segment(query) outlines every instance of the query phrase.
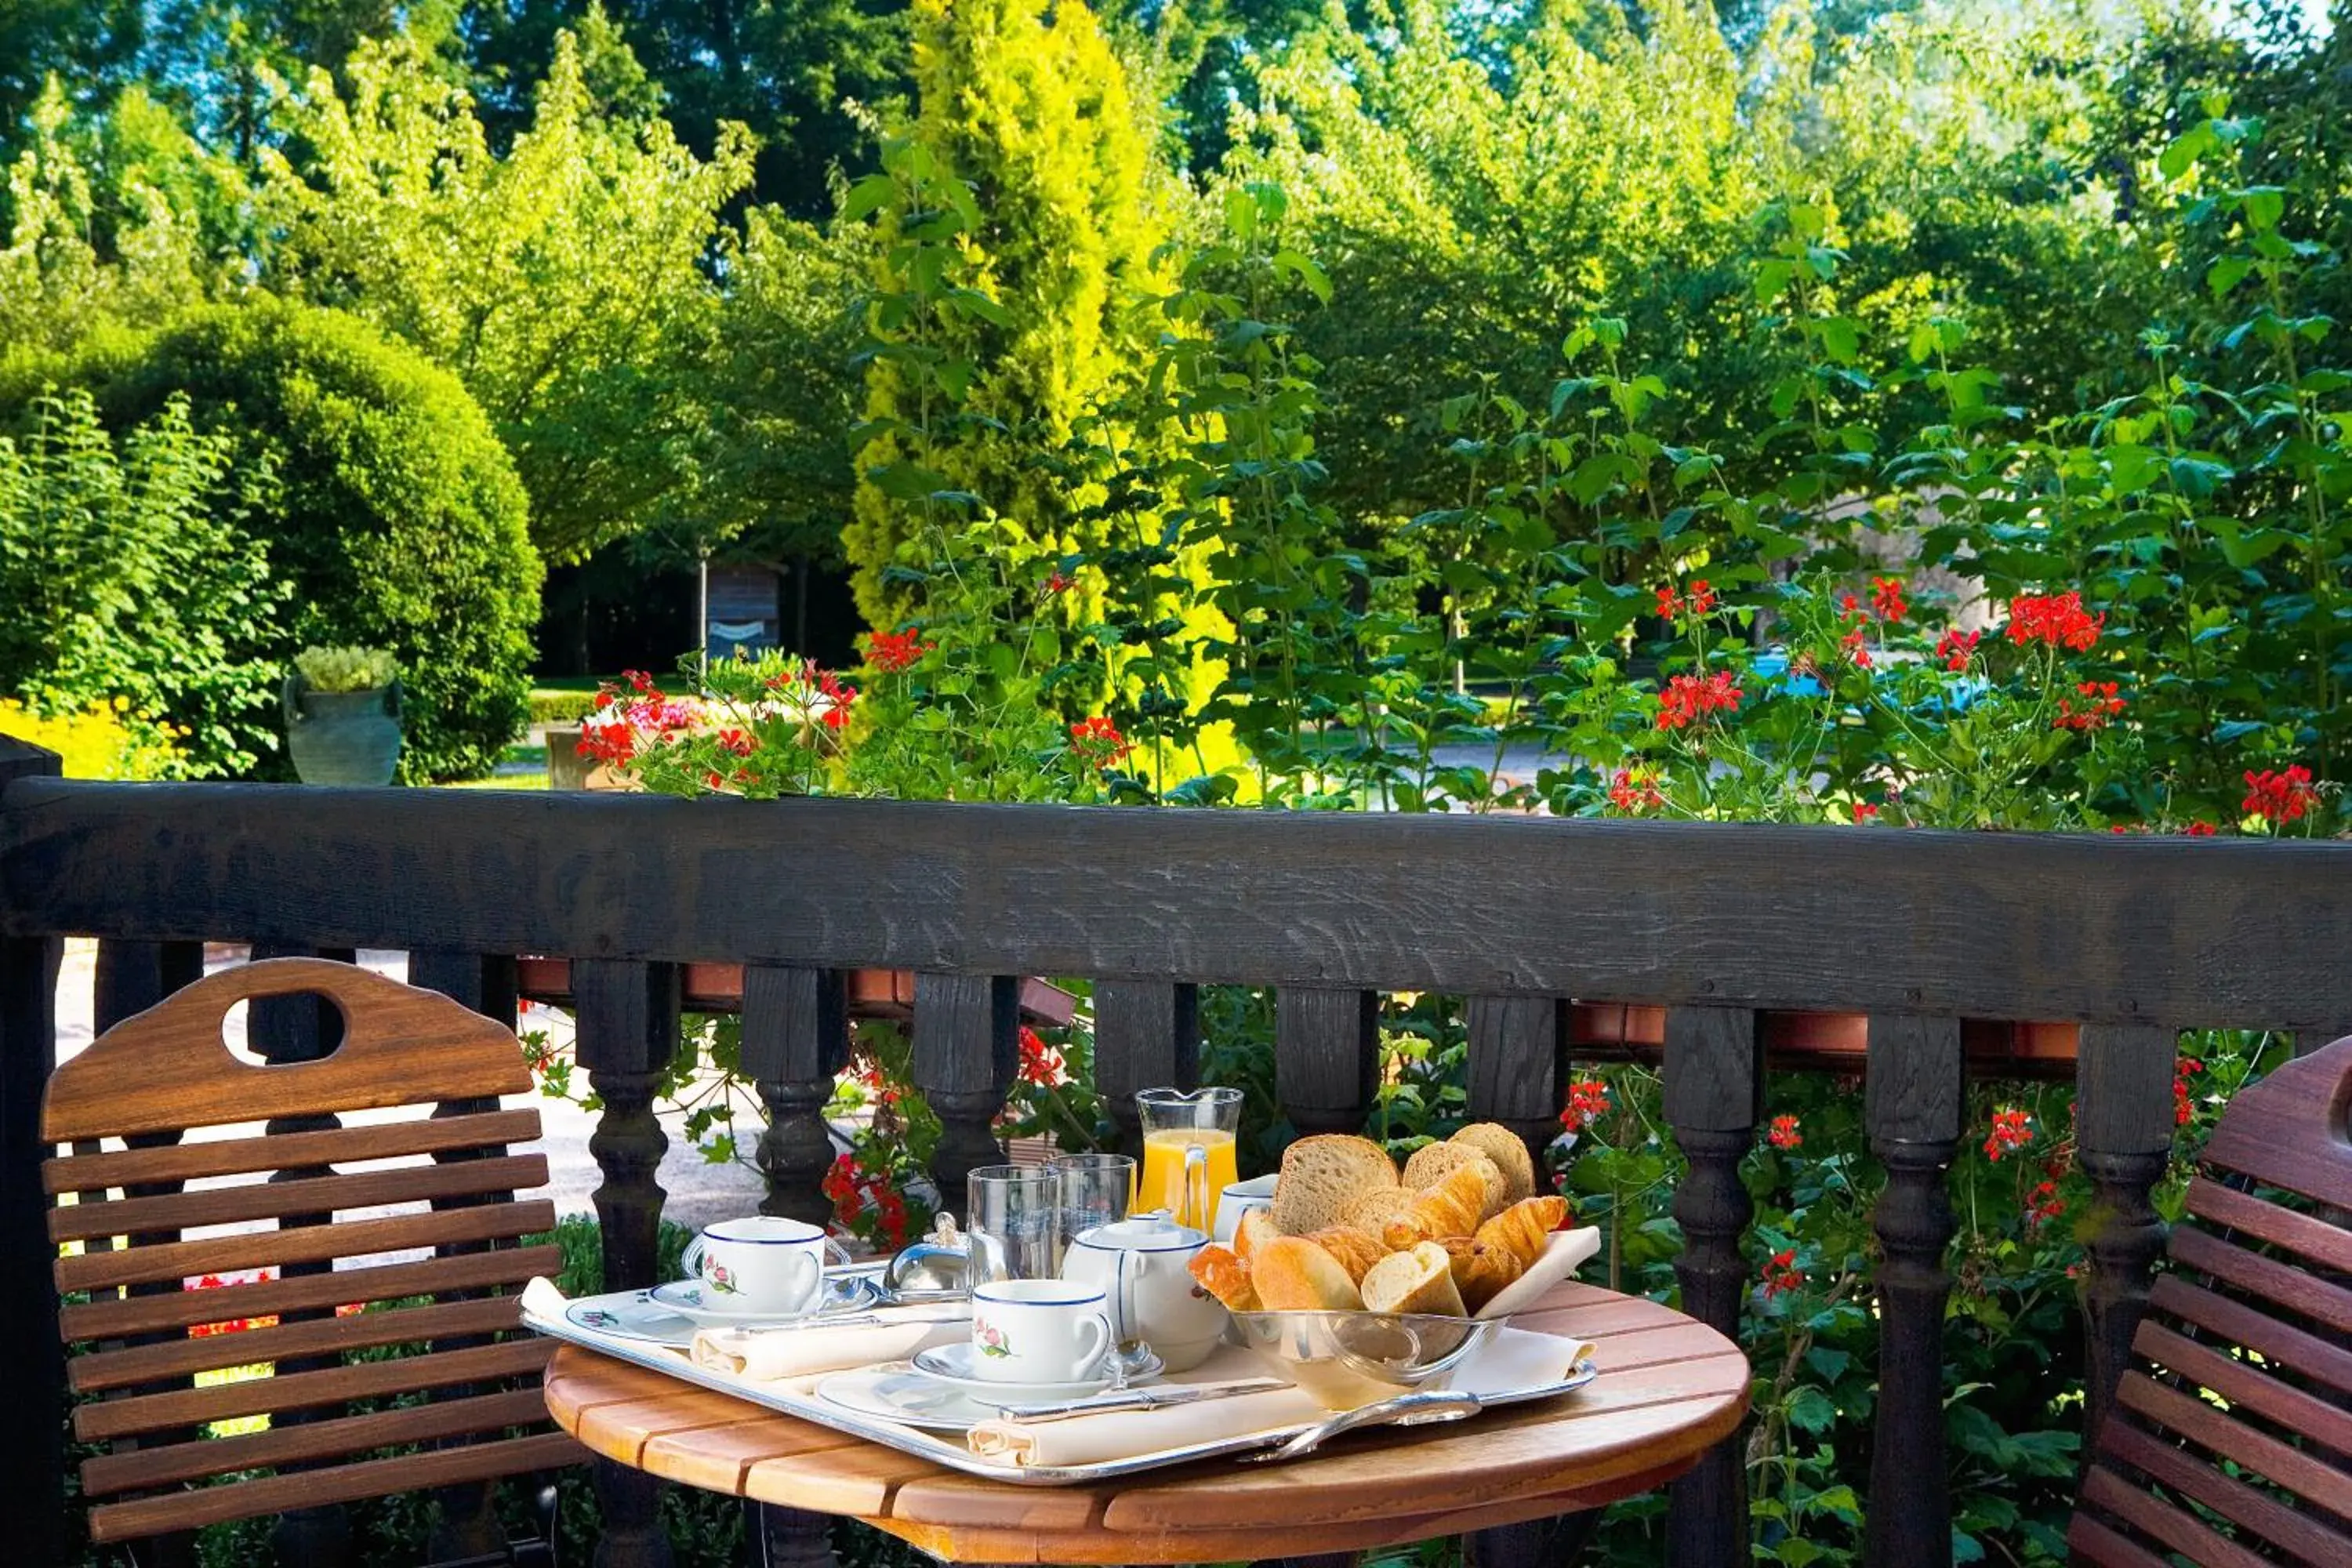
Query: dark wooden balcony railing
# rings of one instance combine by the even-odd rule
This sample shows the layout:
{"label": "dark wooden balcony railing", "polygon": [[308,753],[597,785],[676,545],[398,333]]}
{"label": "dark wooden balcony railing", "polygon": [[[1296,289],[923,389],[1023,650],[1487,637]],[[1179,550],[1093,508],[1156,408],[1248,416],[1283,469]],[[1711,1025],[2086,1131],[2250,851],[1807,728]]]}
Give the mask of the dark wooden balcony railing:
{"label": "dark wooden balcony railing", "polygon": [[[1944,1190],[1959,1142],[1967,1058],[2071,1026],[2080,1069],[2080,1157],[2101,1198],[2088,1289],[2094,1415],[2121,1365],[2163,1236],[2148,1198],[2170,1150],[2176,1034],[2206,1026],[2288,1030],[2310,1047],[2352,1030],[2352,845],[2007,836],[1766,826],[1021,807],[818,800],[758,805],[627,796],[60,783],[48,758],[0,743],[0,1331],[17,1394],[0,1424],[0,1531],[22,1543],[58,1531],[59,1367],[37,1169],[37,1100],[54,1056],[51,993],[59,936],[97,936],[101,1026],[186,980],[202,940],[245,941],[270,952],[409,949],[413,978],[510,1019],[516,953],[570,958],[580,1061],[604,1106],[593,1144],[608,1281],[652,1283],[663,1135],[650,1097],[676,1038],[683,963],[742,964],[743,1059],[772,1110],[773,1206],[814,1207],[824,1092],[845,1058],[846,971],[913,970],[913,1070],[947,1127],[934,1172],[947,1193],[995,1152],[989,1126],[1014,1074],[1018,975],[1093,980],[1098,1078],[1115,1107],[1135,1088],[1192,1077],[1200,984],[1275,989],[1278,1095],[1306,1131],[1358,1128],[1375,1089],[1377,993],[1431,990],[1468,998],[1471,1111],[1540,1141],[1553,1129],[1571,1051],[1661,1049],[1666,1113],[1691,1166],[1676,1199],[1685,1309],[1734,1333],[1748,1284],[1738,1163],[1754,1143],[1768,1046],[1817,1055],[1853,1044],[1773,1014],[1861,1014],[1870,1139],[1891,1173],[1877,1210],[1882,1381],[1869,1503],[1871,1562],[1912,1566],[1949,1557],[1940,1341],[1953,1220]],[[1737,1445],[1727,1444],[1677,1486],[1668,1531],[1678,1563],[1735,1563],[1747,1531]],[[614,1472],[600,1484],[613,1562],[653,1561],[650,1486]]]}

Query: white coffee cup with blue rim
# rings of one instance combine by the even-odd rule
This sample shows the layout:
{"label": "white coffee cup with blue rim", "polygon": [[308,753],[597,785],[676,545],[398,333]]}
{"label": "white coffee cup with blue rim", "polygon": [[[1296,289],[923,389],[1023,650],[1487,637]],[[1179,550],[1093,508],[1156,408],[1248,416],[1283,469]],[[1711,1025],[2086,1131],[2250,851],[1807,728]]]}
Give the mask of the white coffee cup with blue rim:
{"label": "white coffee cup with blue rim", "polygon": [[780,1317],[799,1317],[815,1310],[823,1300],[824,1270],[830,1256],[846,1261],[846,1253],[818,1226],[787,1217],[757,1215],[720,1221],[705,1227],[687,1247],[681,1261],[688,1277],[700,1284],[706,1303],[712,1308]]}

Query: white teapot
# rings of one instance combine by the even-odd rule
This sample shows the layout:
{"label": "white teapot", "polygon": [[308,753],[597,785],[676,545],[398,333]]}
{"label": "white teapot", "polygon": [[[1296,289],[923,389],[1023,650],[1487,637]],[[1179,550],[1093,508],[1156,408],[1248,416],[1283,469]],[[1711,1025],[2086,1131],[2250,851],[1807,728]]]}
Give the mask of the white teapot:
{"label": "white teapot", "polygon": [[1195,1368],[1215,1348],[1229,1320],[1225,1308],[1194,1281],[1187,1266],[1209,1239],[1202,1231],[1176,1224],[1160,1210],[1080,1232],[1066,1254],[1062,1277],[1100,1285],[1108,1299],[1116,1342],[1123,1351],[1139,1342],[1148,1345],[1171,1373]]}

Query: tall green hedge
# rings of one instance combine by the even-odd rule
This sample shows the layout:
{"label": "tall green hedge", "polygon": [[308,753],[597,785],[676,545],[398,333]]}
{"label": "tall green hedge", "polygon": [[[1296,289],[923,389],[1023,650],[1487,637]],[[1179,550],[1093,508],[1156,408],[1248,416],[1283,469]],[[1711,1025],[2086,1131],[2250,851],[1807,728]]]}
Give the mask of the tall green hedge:
{"label": "tall green hedge", "polygon": [[396,652],[408,705],[402,774],[409,782],[486,773],[525,720],[542,565],[529,539],[527,495],[492,426],[456,378],[342,313],[266,299],[196,310],[152,335],[100,331],[67,356],[18,356],[0,365],[0,425],[13,421],[47,382],[89,388],[111,428],[130,428],[184,393],[198,427],[233,434],[247,463],[269,466],[270,498],[247,525],[266,541],[273,574],[295,589],[283,634],[286,654],[306,642],[382,645]]}

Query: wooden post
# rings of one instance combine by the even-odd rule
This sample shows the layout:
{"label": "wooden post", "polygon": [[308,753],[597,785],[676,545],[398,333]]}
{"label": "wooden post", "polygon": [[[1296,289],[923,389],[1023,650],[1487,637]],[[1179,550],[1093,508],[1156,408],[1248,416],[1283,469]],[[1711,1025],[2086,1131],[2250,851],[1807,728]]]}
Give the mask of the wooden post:
{"label": "wooden post", "polygon": [[[570,967],[577,1023],[576,1057],[604,1107],[590,1147],[603,1179],[592,1196],[601,1222],[604,1290],[656,1285],[659,1223],[665,1194],[655,1177],[668,1140],[650,1108],[657,1084],[677,1048],[680,1008],[679,972],[669,964],[574,958]],[[674,1558],[659,1513],[661,1482],[639,1471],[600,1458],[594,1461],[592,1479],[605,1528],[593,1559],[596,1568],[668,1568]]]}
{"label": "wooden post", "polygon": [[1958,1020],[1914,1015],[1871,1016],[1868,1026],[1865,1120],[1873,1148],[1887,1169],[1887,1184],[1877,1204],[1874,1226],[1884,1253],[1877,1272],[1881,1325],[1880,1387],[1875,1416],[1864,1559],[1875,1568],[1928,1568],[1951,1562],[1951,1507],[1943,1408],[1943,1319],[1951,1279],[1944,1262],[1956,1226],[1947,1190],[1947,1173],[1958,1147],[1964,1099],[1964,1064]]}
{"label": "wooden post", "polygon": [[[57,1298],[48,1264],[56,1253],[48,1239],[40,1168],[49,1151],[40,1137],[40,1107],[47,1080],[56,1066],[55,994],[63,945],[58,937],[44,934],[0,936],[0,1258],[10,1261],[0,1271],[0,1343],[10,1347],[9,1402],[16,1415],[0,1427],[0,1539],[30,1563],[65,1560],[63,1427],[66,1396],[65,1352],[59,1336]],[[59,776],[58,756],[0,734],[0,792],[13,780]],[[37,925],[37,910],[7,910],[7,913]]]}
{"label": "wooden post", "polygon": [[756,1159],[768,1185],[761,1212],[824,1226],[833,1219],[833,1205],[821,1188],[834,1158],[832,1137],[822,1112],[850,1055],[845,976],[839,972],[753,966],[745,969],[740,1069],[756,1084],[769,1120],[757,1145]]}
{"label": "wooden post", "polygon": [[1467,1096],[1471,1117],[1507,1126],[1527,1144],[1543,1191],[1546,1151],[1560,1131],[1559,1117],[1565,1091],[1566,1002],[1549,997],[1473,997],[1466,1004],[1468,1044]]}
{"label": "wooden post", "polygon": [[1276,1082],[1278,1101],[1300,1133],[1360,1133],[1373,1099],[1378,1069],[1378,993],[1366,990],[1285,987],[1276,995]]}
{"label": "wooden post", "polygon": [[[1663,1072],[1663,1110],[1690,1165],[1673,1208],[1685,1237],[1684,1248],[1675,1264],[1685,1311],[1736,1342],[1748,1277],[1740,1242],[1754,1208],[1738,1176],[1738,1164],[1752,1145],[1761,1106],[1762,1057],[1755,1011],[1740,1007],[1692,1006],[1671,1009],[1666,1016]],[[1667,1560],[1677,1568],[1702,1568],[1745,1559],[1748,1524],[1741,1439],[1736,1435],[1702,1455],[1695,1468],[1673,1485],[1667,1526]]]}
{"label": "wooden post", "polygon": [[2084,1453],[2086,1457],[2130,1357],[2130,1345],[2148,1302],[2155,1260],[2163,1248],[2167,1230],[2150,1203],[2150,1190],[2165,1174],[2176,1128],[2173,1095],[2179,1033],[2158,1026],[2084,1026],[2080,1033],[2076,1115],[2078,1161],[2095,1190],[2085,1238],[2090,1268],[2084,1300],[2088,1356]]}
{"label": "wooden post", "polygon": [[970,1170],[1003,1161],[1003,1154],[992,1128],[1014,1078],[1018,1061],[1018,980],[1013,977],[923,973],[917,973],[911,1045],[911,1069],[915,1082],[942,1122],[942,1134],[931,1163],[941,1207],[958,1215],[965,1208]]}
{"label": "wooden post", "polygon": [[1103,1106],[1119,1128],[1124,1149],[1136,1153],[1140,1148],[1139,1113],[1134,1097],[1139,1090],[1156,1087],[1192,1088],[1197,1084],[1200,1039],[1197,987],[1183,984],[1104,981],[1094,991],[1096,1084]]}

